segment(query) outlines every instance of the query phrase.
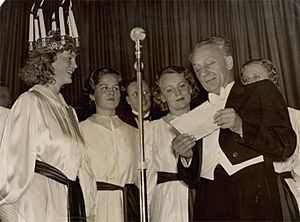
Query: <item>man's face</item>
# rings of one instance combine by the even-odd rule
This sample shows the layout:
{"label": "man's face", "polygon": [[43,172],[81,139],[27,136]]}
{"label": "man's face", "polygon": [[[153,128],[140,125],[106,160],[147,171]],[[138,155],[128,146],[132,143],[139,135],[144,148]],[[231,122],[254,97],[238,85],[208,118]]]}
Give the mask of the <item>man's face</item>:
{"label": "man's face", "polygon": [[259,64],[249,64],[251,65],[246,65],[243,70],[241,80],[244,85],[247,85],[261,80],[268,79],[269,79],[268,73],[267,72],[263,66]]}
{"label": "man's face", "polygon": [[[127,94],[126,99],[127,103],[131,106],[132,110],[136,111],[137,113],[138,109],[138,86],[137,82],[132,82],[127,88]],[[148,84],[144,81],[142,81],[142,85],[143,91],[142,95],[143,97],[143,112],[144,114],[148,112],[150,110],[151,102],[151,97],[150,90]]]}
{"label": "man's face", "polygon": [[224,52],[216,46],[212,45],[204,45],[197,50],[194,54],[191,61],[195,72],[198,79],[202,85],[209,93],[213,93],[218,94],[220,93],[221,87],[225,87],[232,79],[231,73],[230,71],[233,65],[231,56],[226,56]]}

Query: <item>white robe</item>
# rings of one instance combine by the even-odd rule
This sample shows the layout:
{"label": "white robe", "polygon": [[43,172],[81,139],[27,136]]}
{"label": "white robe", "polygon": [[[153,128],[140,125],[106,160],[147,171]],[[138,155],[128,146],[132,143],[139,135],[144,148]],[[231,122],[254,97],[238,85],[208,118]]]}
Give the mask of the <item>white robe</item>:
{"label": "white robe", "polygon": [[297,138],[296,148],[292,156],[286,160],[278,162],[274,162],[274,167],[276,172],[280,173],[290,171],[292,171],[293,179],[285,179],[291,190],[294,195],[298,205],[298,209],[300,213],[300,110],[295,109],[290,107],[288,107],[289,115],[292,126],[294,131],[295,131]]}
{"label": "white robe", "polygon": [[9,113],[10,109],[0,106],[0,138],[2,138],[3,133],[5,124],[7,119],[7,117]]}
{"label": "white robe", "polygon": [[[98,114],[95,114],[83,122],[80,122],[80,128],[83,134],[87,144],[87,150],[89,161],[97,181],[123,186],[128,183],[131,184],[136,183],[138,172],[137,168],[138,154],[137,130],[131,126],[121,121],[117,116],[109,117],[102,116]],[[124,222],[123,205],[123,200],[122,191],[117,190],[115,191],[97,191],[97,199],[96,222]],[[95,117],[99,122],[92,121]]]}
{"label": "white robe", "polygon": [[96,191],[95,182],[93,175],[87,164],[87,159],[84,155],[84,141],[78,127],[78,122],[73,109],[67,105],[60,94],[58,100],[48,87],[40,85],[36,85],[28,91],[22,94],[17,100],[11,110],[4,130],[0,153],[0,205],[10,204],[15,208],[15,215],[12,217],[17,217],[18,221],[39,222],[61,222],[59,221],[67,222],[67,188],[66,186],[38,173],[34,173],[35,161],[40,160],[53,166],[63,172],[70,179],[74,181],[78,175],[82,187],[86,204],[86,211],[92,221],[93,212],[95,205],[93,197]]}
{"label": "white robe", "polygon": [[146,159],[148,167],[147,172],[147,191],[148,203],[150,206],[150,220],[154,222],[188,222],[188,187],[183,181],[174,181],[163,183],[157,185],[157,172],[160,171],[174,173],[178,173],[177,166],[178,157],[175,156],[171,143],[175,135],[173,127],[167,123],[162,119],[150,122],[145,128],[145,147]]}

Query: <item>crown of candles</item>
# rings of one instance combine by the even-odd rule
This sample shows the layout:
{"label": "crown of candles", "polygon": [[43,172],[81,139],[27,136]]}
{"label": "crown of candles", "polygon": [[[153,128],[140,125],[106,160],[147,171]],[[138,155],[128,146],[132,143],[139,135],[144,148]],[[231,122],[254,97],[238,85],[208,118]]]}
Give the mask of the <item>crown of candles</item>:
{"label": "crown of candles", "polygon": [[70,2],[67,19],[68,34],[66,30],[65,20],[63,6],[65,0],[61,4],[58,11],[59,17],[59,30],[57,27],[55,16],[55,12],[52,14],[51,29],[46,36],[46,31],[43,13],[42,6],[45,0],[43,0],[38,8],[36,16],[34,16],[34,12],[35,2],[31,9],[30,17],[29,22],[29,53],[39,53],[54,52],[62,50],[66,48],[71,49],[78,51],[80,46],[79,41],[79,37],[74,15],[72,8],[72,2]]}

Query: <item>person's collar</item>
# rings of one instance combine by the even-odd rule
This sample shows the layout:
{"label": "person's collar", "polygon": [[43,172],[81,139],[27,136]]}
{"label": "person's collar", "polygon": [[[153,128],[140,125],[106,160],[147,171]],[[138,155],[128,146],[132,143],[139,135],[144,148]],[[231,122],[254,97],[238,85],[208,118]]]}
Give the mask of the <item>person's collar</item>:
{"label": "person's collar", "polygon": [[45,96],[51,99],[57,103],[67,107],[68,109],[69,107],[69,106],[65,101],[61,93],[59,93],[56,97],[55,95],[50,88],[45,85],[37,84],[35,85],[28,90],[31,91],[36,91]]}
{"label": "person's collar", "polygon": [[226,100],[230,92],[230,91],[234,84],[234,81],[233,81],[229,83],[224,87],[226,88],[222,87],[221,87],[220,91],[220,95],[218,95],[214,93],[208,93],[208,98],[210,102],[221,101],[219,100],[223,101]]}
{"label": "person's collar", "polygon": [[[149,111],[142,117],[145,118],[149,117],[150,113],[150,111]],[[132,113],[137,116],[138,116],[138,112],[132,109]]]}

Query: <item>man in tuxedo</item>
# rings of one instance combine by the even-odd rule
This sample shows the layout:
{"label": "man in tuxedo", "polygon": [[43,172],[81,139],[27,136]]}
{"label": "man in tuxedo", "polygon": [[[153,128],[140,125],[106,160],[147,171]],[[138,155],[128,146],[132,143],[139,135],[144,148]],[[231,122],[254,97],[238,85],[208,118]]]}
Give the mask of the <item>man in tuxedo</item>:
{"label": "man in tuxedo", "polygon": [[211,37],[196,45],[190,56],[190,60],[197,77],[201,84],[208,92],[209,103],[221,105],[225,107],[215,113],[214,121],[219,128],[197,142],[193,136],[186,134],[180,134],[173,139],[173,148],[181,157],[178,163],[178,168],[182,179],[187,183],[196,188],[193,221],[281,221],[282,217],[280,201],[274,168],[272,164],[273,160],[283,160],[292,155],[295,149],[296,137],[291,125],[286,104],[281,94],[270,81],[262,81],[255,87],[248,87],[234,81],[233,61],[230,44],[221,37]]}
{"label": "man in tuxedo", "polygon": [[[136,80],[137,79],[132,79],[128,81],[126,89],[126,102],[131,107],[126,109],[121,110],[118,112],[118,116],[125,122],[130,125],[135,126],[133,127],[138,128],[138,108],[139,104],[138,97],[138,84]],[[143,111],[143,117],[144,121],[150,121],[159,118],[162,114],[158,111],[151,108],[151,92],[149,86],[145,80],[142,80],[142,89],[143,89],[142,93],[143,105],[142,103]]]}

